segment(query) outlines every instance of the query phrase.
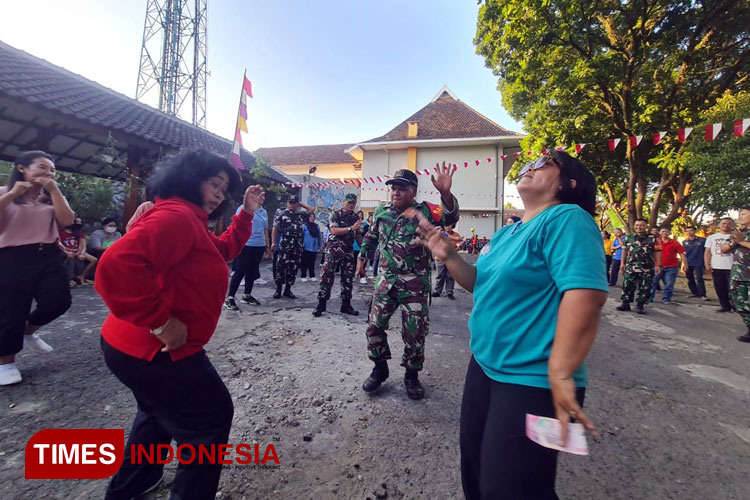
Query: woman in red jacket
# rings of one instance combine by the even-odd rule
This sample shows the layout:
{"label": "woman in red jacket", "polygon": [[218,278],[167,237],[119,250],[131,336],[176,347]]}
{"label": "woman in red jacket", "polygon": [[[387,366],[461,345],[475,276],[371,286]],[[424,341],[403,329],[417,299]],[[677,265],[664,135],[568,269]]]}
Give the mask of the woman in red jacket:
{"label": "woman in red jacket", "polygon": [[[235,215],[227,231],[218,237],[207,230],[207,221],[222,215],[227,207],[230,194],[240,185],[240,176],[226,159],[203,150],[184,153],[170,159],[156,172],[150,183],[157,203],[135,222],[129,232],[111,246],[101,258],[95,286],[111,311],[102,328],[102,348],[108,368],[133,392],[138,409],[129,437],[122,466],[112,479],[107,490],[106,499],[133,498],[155,487],[161,480],[164,465],[131,463],[131,445],[169,445],[174,438],[178,445],[209,446],[227,443],[233,415],[233,406],[230,394],[203,350],[218,322],[229,278],[227,262],[238,255],[252,232],[253,211],[265,200],[261,186],[250,186],[244,194],[243,210]],[[179,465],[173,485],[173,498],[214,498],[221,471],[221,465],[198,465],[197,461],[187,467]]]}

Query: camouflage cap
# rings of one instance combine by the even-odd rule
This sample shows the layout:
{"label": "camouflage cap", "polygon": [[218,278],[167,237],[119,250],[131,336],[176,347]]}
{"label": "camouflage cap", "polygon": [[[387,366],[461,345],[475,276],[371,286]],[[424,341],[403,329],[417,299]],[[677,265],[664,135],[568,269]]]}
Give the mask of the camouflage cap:
{"label": "camouflage cap", "polygon": [[357,197],[355,194],[351,193],[347,193],[345,196],[345,202],[355,202],[357,201]]}

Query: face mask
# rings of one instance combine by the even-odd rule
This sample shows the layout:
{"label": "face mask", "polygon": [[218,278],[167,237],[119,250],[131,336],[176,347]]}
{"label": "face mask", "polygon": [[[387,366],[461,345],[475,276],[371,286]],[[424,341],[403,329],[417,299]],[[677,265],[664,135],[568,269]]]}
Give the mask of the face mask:
{"label": "face mask", "polygon": [[106,232],[111,234],[115,232],[117,228],[116,227],[106,226],[104,228]]}

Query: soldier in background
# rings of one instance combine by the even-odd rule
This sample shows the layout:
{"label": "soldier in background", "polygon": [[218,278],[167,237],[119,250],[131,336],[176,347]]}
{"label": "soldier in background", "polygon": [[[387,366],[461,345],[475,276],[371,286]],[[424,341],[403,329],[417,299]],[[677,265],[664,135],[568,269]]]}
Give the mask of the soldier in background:
{"label": "soldier in background", "polygon": [[721,250],[724,254],[731,252],[735,255],[730,276],[730,294],[735,310],[741,317],[747,329],[745,334],[737,337],[738,341],[750,343],[750,207],[743,207],[739,213],[740,229],[735,229],[728,242],[722,245]]}
{"label": "soldier in background", "polygon": [[401,364],[406,368],[404,381],[409,399],[420,399],[424,397],[424,390],[418,379],[418,372],[422,369],[424,358],[424,344],[429,322],[428,298],[430,291],[430,269],[431,253],[418,242],[417,228],[419,223],[414,214],[421,213],[434,224],[442,227],[457,223],[459,210],[457,199],[451,194],[453,168],[444,164],[440,172],[431,182],[440,193],[442,206],[415,201],[419,181],[413,171],[399,170],[385,183],[391,186],[391,202],[381,206],[375,211],[373,223],[364,240],[357,265],[357,276],[363,270],[367,254],[381,244],[380,273],[377,278],[368,320],[367,337],[369,357],[375,364],[373,371],[363,384],[363,391],[370,393],[378,389],[389,376],[387,360],[392,359],[386,332],[391,315],[401,306],[402,310],[402,336],[405,346]]}
{"label": "soldier in background", "polygon": [[341,312],[355,316],[360,313],[351,307],[352,289],[352,282],[355,270],[354,244],[356,240],[361,246],[362,242],[361,230],[363,222],[354,211],[358,197],[354,193],[349,193],[345,196],[343,208],[334,212],[331,216],[329,225],[331,234],[325,250],[325,262],[321,273],[320,288],[318,296],[319,303],[312,314],[318,318],[326,309],[326,303],[330,298],[336,272],[336,268],[340,265],[341,271]]}
{"label": "soldier in background", "polygon": [[286,285],[283,294],[284,296],[293,299],[297,297],[291,292],[291,286],[294,284],[297,270],[300,264],[303,248],[303,242],[304,238],[303,227],[309,213],[314,212],[312,207],[300,202],[296,195],[291,195],[287,200],[287,209],[278,208],[274,216],[272,234],[272,251],[278,252],[278,258],[275,275],[276,291],[273,296],[274,300],[282,297],[282,286]]}
{"label": "soldier in background", "polygon": [[[435,262],[437,274],[436,283],[432,295],[434,297],[440,297],[444,288],[448,299],[455,300],[454,291],[455,281],[453,277],[444,262],[436,257]],[[460,234],[454,231],[454,225],[446,225],[444,228],[444,234],[453,244],[457,251],[463,243],[463,239]]]}
{"label": "soldier in background", "polygon": [[623,237],[623,249],[622,260],[624,264],[622,295],[622,304],[616,308],[620,311],[631,311],[630,303],[633,302],[635,290],[638,289],[637,302],[637,314],[646,314],[644,305],[649,300],[654,273],[661,274],[661,255],[660,248],[656,244],[654,237],[646,232],[647,223],[646,219],[637,219],[634,224],[635,233]]}

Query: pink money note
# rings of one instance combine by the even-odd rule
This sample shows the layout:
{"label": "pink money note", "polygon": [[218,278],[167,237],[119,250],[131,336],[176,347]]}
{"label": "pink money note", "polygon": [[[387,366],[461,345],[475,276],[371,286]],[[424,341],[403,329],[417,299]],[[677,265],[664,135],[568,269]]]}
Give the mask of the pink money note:
{"label": "pink money note", "polygon": [[560,422],[556,419],[528,414],[526,414],[526,433],[527,437],[536,443],[545,447],[578,455],[588,455],[588,449],[587,442],[583,425],[578,423],[569,423],[568,428],[568,437],[566,446],[560,446],[561,439],[560,430]]}

